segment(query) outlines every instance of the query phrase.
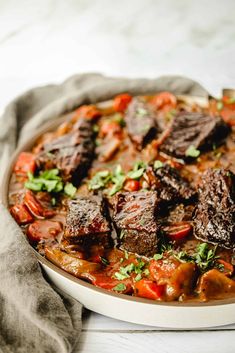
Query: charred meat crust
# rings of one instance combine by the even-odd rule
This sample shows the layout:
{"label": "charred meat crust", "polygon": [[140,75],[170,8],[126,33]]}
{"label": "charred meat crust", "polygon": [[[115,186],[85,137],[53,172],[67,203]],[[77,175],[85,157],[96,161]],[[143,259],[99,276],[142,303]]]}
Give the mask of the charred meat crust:
{"label": "charred meat crust", "polygon": [[85,119],[79,119],[72,131],[54,140],[50,143],[44,145],[43,152],[41,152],[37,160],[39,167],[44,169],[57,168],[61,171],[62,177],[66,180],[72,180],[73,184],[78,185],[81,179],[85,176],[88,169],[94,156],[94,147],[95,149],[93,134],[92,124],[90,120],[83,118]]}
{"label": "charred meat crust", "polygon": [[145,177],[150,186],[151,189],[156,190],[158,196],[161,203],[173,204],[183,202],[187,203],[188,202],[195,198],[197,194],[195,190],[191,187],[187,180],[182,177],[177,170],[173,168],[166,164],[163,165],[163,166],[155,170],[153,167],[149,167],[145,173]]}
{"label": "charred meat crust", "polygon": [[226,248],[235,248],[235,194],[234,190],[235,180],[235,175],[230,171],[223,169],[217,170],[209,170],[204,173],[200,187],[199,194],[199,201],[196,207],[193,219],[194,219],[194,235],[199,239],[219,245]]}
{"label": "charred meat crust", "polygon": [[109,243],[108,239],[110,235],[111,230],[109,222],[107,218],[106,210],[104,200],[99,196],[89,196],[87,197],[81,197],[74,200],[69,201],[65,227],[64,238],[74,243],[84,242],[87,244],[97,243],[101,242],[107,245]]}
{"label": "charred meat crust", "polygon": [[136,145],[137,148],[140,149],[146,145],[149,141],[155,137],[157,131],[155,111],[154,111],[153,107],[139,98],[134,98],[129,105],[125,116],[125,120],[128,132],[131,139]]}
{"label": "charred meat crust", "polygon": [[153,191],[140,191],[138,192],[128,192],[120,193],[115,196],[113,220],[118,234],[120,247],[131,252],[137,253],[140,255],[151,256],[156,252],[157,244],[157,232],[158,228],[156,220],[156,213],[158,205],[157,193]]}
{"label": "charred meat crust", "polygon": [[210,149],[213,145],[221,142],[228,134],[230,130],[228,126],[219,116],[213,117],[206,115],[202,113],[193,112],[189,113],[183,112],[174,117],[171,126],[171,131],[168,136],[160,147],[161,150],[169,155],[179,158],[184,159],[190,158],[186,156],[186,152],[189,147],[192,146],[201,151]]}

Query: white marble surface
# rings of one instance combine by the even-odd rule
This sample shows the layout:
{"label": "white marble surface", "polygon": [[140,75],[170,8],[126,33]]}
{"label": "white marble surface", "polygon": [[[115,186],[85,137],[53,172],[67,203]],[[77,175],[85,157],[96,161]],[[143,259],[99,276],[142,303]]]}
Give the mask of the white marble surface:
{"label": "white marble surface", "polygon": [[[109,75],[139,77],[154,77],[164,74],[180,74],[189,76],[199,81],[213,94],[219,94],[222,87],[235,87],[235,0],[211,0],[204,1],[198,0],[121,0],[117,1],[107,0],[42,0],[38,1],[22,0],[0,0],[0,112],[12,98],[31,87],[53,82],[59,82],[75,73],[96,71]],[[231,353],[235,351],[234,326],[215,331],[193,332],[172,332],[137,326],[105,318],[95,314],[87,316],[84,322],[80,352],[125,352],[145,353],[149,351],[170,353],[219,352]]]}

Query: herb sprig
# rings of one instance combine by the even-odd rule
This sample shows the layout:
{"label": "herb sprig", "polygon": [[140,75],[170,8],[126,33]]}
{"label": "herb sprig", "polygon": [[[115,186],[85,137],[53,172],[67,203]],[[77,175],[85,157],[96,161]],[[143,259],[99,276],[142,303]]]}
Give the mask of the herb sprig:
{"label": "herb sprig", "polygon": [[28,179],[25,183],[25,187],[33,191],[45,191],[49,193],[59,193],[63,191],[66,195],[70,197],[74,197],[76,193],[77,190],[75,186],[71,183],[64,183],[62,179],[59,175],[59,170],[55,168],[56,169],[52,169],[41,172],[38,176],[33,175],[31,172],[28,172]]}

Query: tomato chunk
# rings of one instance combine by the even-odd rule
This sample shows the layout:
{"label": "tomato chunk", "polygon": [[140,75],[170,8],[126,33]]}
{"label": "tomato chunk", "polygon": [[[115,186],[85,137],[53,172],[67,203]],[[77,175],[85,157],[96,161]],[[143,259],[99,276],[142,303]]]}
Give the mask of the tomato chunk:
{"label": "tomato chunk", "polygon": [[132,96],[126,93],[118,95],[114,98],[113,104],[113,107],[116,112],[124,112],[127,108],[127,107],[131,101],[132,100]]}
{"label": "tomato chunk", "polygon": [[[133,291],[130,278],[125,279],[121,281],[118,280],[109,276],[105,273],[96,273],[94,274],[93,275],[92,284],[93,284],[98,287],[119,292],[120,293],[127,293],[129,294],[133,292]],[[119,288],[120,286],[120,290]]]}
{"label": "tomato chunk", "polygon": [[75,111],[73,119],[74,117],[75,122],[78,118],[86,118],[91,120],[99,118],[101,116],[101,112],[99,111],[95,105],[84,105],[80,107]]}
{"label": "tomato chunk", "polygon": [[175,240],[175,241],[184,239],[186,237],[189,235],[192,229],[192,227],[190,223],[186,222],[178,222],[171,225],[167,226],[163,228],[164,231],[171,240]]}
{"label": "tomato chunk", "polygon": [[15,204],[10,210],[11,213],[14,218],[19,225],[21,225],[29,223],[33,221],[33,218],[28,209],[25,205],[21,204]]}
{"label": "tomato chunk", "polygon": [[14,172],[18,175],[27,175],[28,172],[34,173],[36,169],[36,165],[35,158],[34,154],[27,152],[21,152],[17,160],[14,168]]}
{"label": "tomato chunk", "polygon": [[28,226],[27,233],[28,239],[32,242],[37,242],[41,240],[42,239],[52,239],[56,237],[62,230],[62,228],[61,223],[57,221],[47,220],[37,220]]}
{"label": "tomato chunk", "polygon": [[138,191],[140,188],[140,182],[137,180],[130,179],[128,180],[127,180],[124,186],[124,189],[128,191]]}
{"label": "tomato chunk", "polygon": [[109,134],[121,133],[121,127],[119,123],[115,121],[107,121],[107,120],[102,123],[99,133],[99,136],[103,138],[104,137]]}
{"label": "tomato chunk", "polygon": [[135,292],[137,296],[150,299],[157,300],[162,298],[164,294],[165,290],[165,286],[163,285],[159,285],[156,283],[150,280],[144,279],[139,280],[141,281],[135,282],[134,288],[135,286]]}
{"label": "tomato chunk", "polygon": [[177,103],[177,99],[176,98],[172,93],[168,92],[162,92],[158,94],[151,100],[151,102],[157,109],[161,109],[165,108],[165,110],[170,110],[176,107]]}
{"label": "tomato chunk", "polygon": [[25,204],[33,215],[38,218],[41,219],[48,217],[50,217],[54,215],[54,211],[45,209],[42,205],[37,199],[34,195],[32,191],[28,190],[27,190],[25,194],[24,200],[24,204]]}
{"label": "tomato chunk", "polygon": [[163,284],[168,283],[169,278],[172,276],[176,268],[180,265],[179,261],[173,258],[168,258],[167,261],[159,260],[152,260],[150,261],[149,270],[151,278],[158,282],[159,284]]}
{"label": "tomato chunk", "polygon": [[233,275],[234,270],[234,266],[230,263],[222,259],[218,259],[217,261],[221,266],[222,264],[222,266],[221,273],[222,271],[225,275],[229,276]]}

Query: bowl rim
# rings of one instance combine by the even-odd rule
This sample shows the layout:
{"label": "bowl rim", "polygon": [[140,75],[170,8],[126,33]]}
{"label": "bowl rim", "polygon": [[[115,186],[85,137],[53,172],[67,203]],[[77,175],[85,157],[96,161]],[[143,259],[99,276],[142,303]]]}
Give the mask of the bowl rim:
{"label": "bowl rim", "polygon": [[[101,288],[95,286],[70,274],[64,270],[58,267],[41,255],[31,246],[23,232],[21,232],[24,240],[30,247],[36,257],[41,264],[49,268],[61,276],[77,284],[93,291],[97,293],[131,302],[135,302],[144,304],[170,307],[187,308],[193,307],[198,308],[235,304],[235,298],[228,298],[219,300],[211,300],[207,302],[164,302],[147,299],[114,292]],[[52,131],[69,118],[71,117],[71,112],[44,123],[34,134],[33,134],[24,142],[20,144],[13,154],[5,171],[3,177],[0,192],[0,198],[4,206],[8,209],[8,199],[9,185],[14,165],[18,156],[21,152],[28,151],[32,148],[37,139],[44,133]],[[197,99],[198,97],[188,95],[188,97]],[[100,102],[100,104],[107,103],[107,102]]]}

